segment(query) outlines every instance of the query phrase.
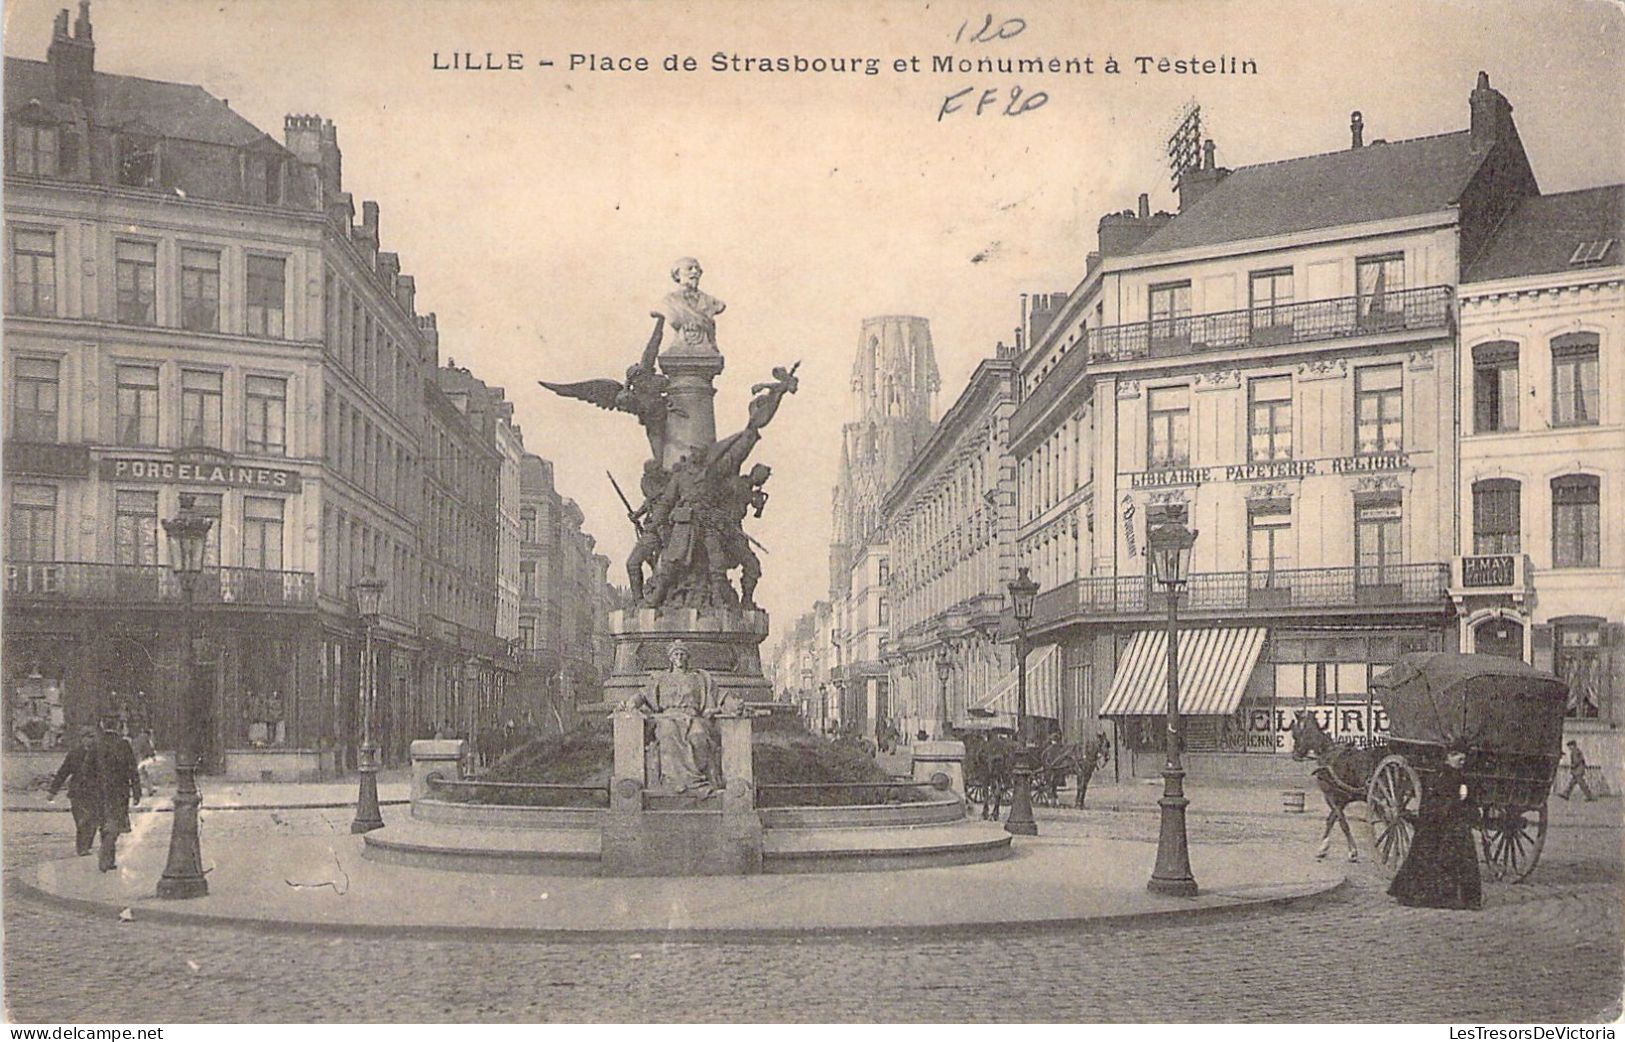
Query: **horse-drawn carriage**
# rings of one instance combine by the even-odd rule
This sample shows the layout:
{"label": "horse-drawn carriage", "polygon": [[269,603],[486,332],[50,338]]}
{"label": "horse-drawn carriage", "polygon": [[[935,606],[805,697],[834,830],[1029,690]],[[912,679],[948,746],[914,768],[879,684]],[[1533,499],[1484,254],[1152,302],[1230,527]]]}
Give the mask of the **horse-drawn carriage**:
{"label": "horse-drawn carriage", "polygon": [[1061,802],[1059,792],[1069,777],[1076,778],[1076,806],[1082,807],[1089,782],[1096,770],[1105,766],[1109,759],[1109,744],[1104,734],[1097,734],[1095,738],[1085,742],[1066,742],[1054,740],[1034,750],[1033,759],[1034,763],[1031,786],[1033,804],[1044,806],[1059,806]]}
{"label": "horse-drawn carriage", "polygon": [[1447,753],[1456,749],[1467,753],[1462,772],[1483,858],[1494,878],[1518,881],[1530,875],[1539,859],[1548,827],[1548,796],[1560,762],[1567,686],[1558,678],[1513,659],[1497,656],[1428,653],[1407,655],[1372,681],[1371,697],[1381,701],[1389,720],[1389,738],[1366,748],[1333,745],[1306,713],[1294,729],[1294,757],[1314,753],[1321,764],[1315,774],[1332,810],[1327,822],[1326,840],[1334,819],[1341,822],[1355,854],[1342,806],[1364,799],[1377,857],[1388,875],[1397,872],[1411,846],[1426,774],[1438,771]]}
{"label": "horse-drawn carriage", "polygon": [[966,799],[982,806],[982,818],[996,818],[1002,805],[1010,798],[1012,790],[1012,776],[1016,755],[1014,731],[1007,728],[992,727],[988,728],[960,728],[958,734],[965,746],[964,772]]}

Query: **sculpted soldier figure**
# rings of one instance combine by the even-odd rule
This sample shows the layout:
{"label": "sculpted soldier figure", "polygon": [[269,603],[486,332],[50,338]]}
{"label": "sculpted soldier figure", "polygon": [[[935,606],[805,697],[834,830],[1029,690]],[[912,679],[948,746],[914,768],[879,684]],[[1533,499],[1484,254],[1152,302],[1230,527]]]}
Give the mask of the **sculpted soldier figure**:
{"label": "sculpted soldier figure", "polygon": [[717,700],[714,682],[707,672],[690,668],[690,651],[681,640],[673,642],[668,651],[669,671],[653,674],[644,689],[629,700],[627,705],[653,718],[660,779],[648,779],[651,786],[681,793],[709,794],[723,786],[711,721],[722,709]]}
{"label": "sculpted soldier figure", "polygon": [[[666,486],[651,508],[667,518],[668,526],[652,581],[645,597],[645,605],[658,608],[684,579],[708,579],[702,589],[708,591],[715,587],[711,580],[725,557],[717,529],[706,522],[712,499],[709,474],[706,466],[686,456],[677,463]],[[699,585],[689,582],[691,590]]]}
{"label": "sculpted soldier figure", "polygon": [[675,262],[670,275],[680,288],[668,294],[662,302],[662,309],[676,341],[670,349],[682,354],[718,355],[715,317],[723,312],[726,306],[723,302],[700,291],[698,287],[703,271],[698,261],[688,256]]}
{"label": "sculpted soldier figure", "polygon": [[660,497],[671,477],[657,460],[648,460],[645,464],[640,486],[644,499],[642,505],[629,516],[637,533],[637,540],[625,564],[632,598],[640,602],[644,599],[645,587],[644,566],[655,567],[669,527],[669,508],[661,503]]}
{"label": "sculpted soldier figure", "polygon": [[736,475],[725,479],[722,508],[723,524],[720,534],[726,570],[740,566],[740,608],[755,610],[754,591],[761,576],[761,564],[743,530],[743,521],[749,512],[760,518],[769,496],[762,488],[771,473],[771,468],[764,464],[756,464],[747,475]]}

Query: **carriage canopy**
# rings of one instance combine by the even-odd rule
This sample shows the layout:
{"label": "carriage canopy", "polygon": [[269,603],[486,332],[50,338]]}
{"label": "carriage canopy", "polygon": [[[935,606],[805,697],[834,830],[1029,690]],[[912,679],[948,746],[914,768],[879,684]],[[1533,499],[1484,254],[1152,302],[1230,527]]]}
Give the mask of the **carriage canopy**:
{"label": "carriage canopy", "polygon": [[1517,660],[1500,656],[1477,654],[1422,653],[1403,655],[1395,665],[1372,680],[1372,693],[1387,711],[1391,736],[1395,739],[1444,745],[1463,744],[1473,748],[1512,754],[1557,758],[1561,756],[1563,718],[1569,689],[1559,678]]}

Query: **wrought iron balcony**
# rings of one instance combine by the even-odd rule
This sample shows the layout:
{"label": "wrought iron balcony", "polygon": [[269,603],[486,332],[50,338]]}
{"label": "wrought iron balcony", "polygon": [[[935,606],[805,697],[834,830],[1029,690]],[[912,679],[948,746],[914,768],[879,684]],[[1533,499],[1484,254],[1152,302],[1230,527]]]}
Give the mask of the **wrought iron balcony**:
{"label": "wrought iron balcony", "polygon": [[1364,336],[1396,331],[1412,331],[1445,328],[1450,321],[1451,287],[1433,286],[1374,295],[1354,296],[1170,318],[1088,330],[1088,358],[1096,364],[1240,348],[1293,344]]}
{"label": "wrought iron balcony", "polygon": [[[1371,608],[1408,609],[1445,608],[1451,566],[1443,563],[1418,563],[1375,568],[1352,567],[1249,572],[1195,573],[1182,593],[1179,607],[1186,612],[1275,611],[1305,609],[1325,610]],[[1041,594],[1034,611],[1034,626],[1118,615],[1156,614],[1166,610],[1166,595],[1145,576],[1104,576],[1077,579]]]}
{"label": "wrought iron balcony", "polygon": [[[108,603],[128,605],[178,605],[182,599],[181,582],[169,567],[161,565],[126,565],[86,562],[7,562],[5,566],[7,597],[19,603]],[[207,568],[195,579],[194,600],[200,606],[216,605],[254,607],[313,607],[317,598],[314,573],[230,567]]]}

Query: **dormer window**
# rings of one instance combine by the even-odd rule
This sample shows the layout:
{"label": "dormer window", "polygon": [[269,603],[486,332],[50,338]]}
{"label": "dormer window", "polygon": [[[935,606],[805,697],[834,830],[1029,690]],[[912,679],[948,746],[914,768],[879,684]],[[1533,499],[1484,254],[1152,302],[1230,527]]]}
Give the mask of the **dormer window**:
{"label": "dormer window", "polygon": [[155,139],[125,136],[120,139],[118,173],[120,185],[133,187],[156,187],[158,183],[158,147]]}
{"label": "dormer window", "polygon": [[12,171],[17,174],[39,176],[57,176],[59,172],[60,132],[57,126],[48,124],[18,123],[13,131]]}
{"label": "dormer window", "polygon": [[1596,265],[1601,263],[1615,240],[1611,238],[1583,241],[1578,244],[1570,259],[1569,264],[1573,266],[1583,266]]}

